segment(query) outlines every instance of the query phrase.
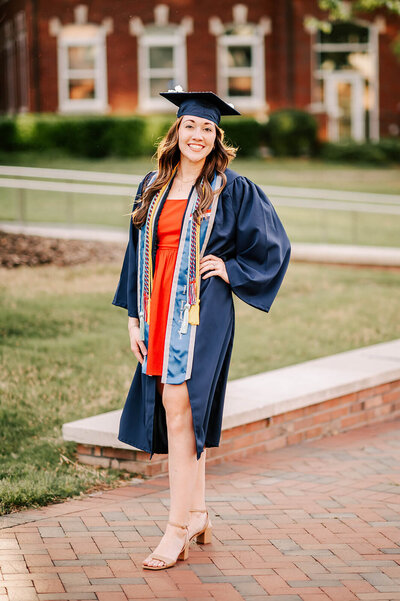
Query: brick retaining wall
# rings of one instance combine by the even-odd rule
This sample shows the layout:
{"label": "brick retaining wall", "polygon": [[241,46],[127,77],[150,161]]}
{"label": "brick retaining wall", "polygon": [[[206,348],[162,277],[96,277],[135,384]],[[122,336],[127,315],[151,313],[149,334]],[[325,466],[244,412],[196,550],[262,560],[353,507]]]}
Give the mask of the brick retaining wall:
{"label": "brick retaining wall", "polygon": [[[210,465],[234,458],[246,457],[252,453],[271,450],[298,443],[305,440],[314,440],[362,426],[400,416],[400,379],[395,381],[367,388],[354,393],[338,397],[239,426],[223,430],[221,435],[220,446],[207,448],[207,464]],[[121,449],[81,444],[77,444],[77,457],[80,462],[96,466],[117,468],[150,476],[168,472],[168,455],[154,455],[150,462],[148,453],[138,450]]]}

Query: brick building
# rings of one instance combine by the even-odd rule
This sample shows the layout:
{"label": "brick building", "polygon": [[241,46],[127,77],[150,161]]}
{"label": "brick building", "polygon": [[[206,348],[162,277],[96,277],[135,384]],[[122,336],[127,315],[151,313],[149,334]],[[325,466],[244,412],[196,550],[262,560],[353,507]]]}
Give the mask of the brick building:
{"label": "brick building", "polygon": [[318,9],[317,0],[252,0],[239,4],[232,0],[173,0],[160,4],[153,0],[138,2],[134,0],[90,0],[86,4],[75,0],[0,0],[0,113],[12,115],[23,112],[54,112],[62,114],[141,114],[166,113],[174,109],[158,93],[179,84],[186,90],[214,90],[244,113],[264,117],[277,108],[295,107],[311,111],[319,120],[323,136],[335,141],[349,137],[360,140],[397,135],[400,128],[400,88],[399,63],[393,51],[393,43],[399,31],[400,19],[389,13],[382,12],[369,14],[355,22],[334,24],[331,33],[322,33],[304,25],[306,16],[325,17]]}

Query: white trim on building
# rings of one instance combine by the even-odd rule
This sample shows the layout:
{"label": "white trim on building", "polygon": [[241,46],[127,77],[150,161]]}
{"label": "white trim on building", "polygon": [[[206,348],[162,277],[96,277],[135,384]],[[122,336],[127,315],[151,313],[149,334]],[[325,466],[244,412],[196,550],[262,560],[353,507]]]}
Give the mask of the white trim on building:
{"label": "white trim on building", "polygon": [[209,31],[217,38],[217,93],[227,101],[234,103],[236,108],[246,111],[267,111],[265,76],[265,52],[264,37],[271,32],[271,20],[265,17],[257,24],[247,22],[247,7],[241,4],[233,5],[233,23],[222,23],[218,17],[211,17],[209,21]]}
{"label": "white trim on building", "polygon": [[[363,141],[367,138],[379,141],[379,33],[384,30],[384,23],[379,19],[374,22],[356,19],[352,24],[368,30],[368,40],[364,42],[320,42],[316,30],[308,29],[311,34],[312,86],[312,102],[308,109],[314,113],[326,113],[328,120],[328,138],[332,141],[337,141],[341,139],[339,123],[342,113],[339,104],[339,86],[348,86],[349,96],[349,113],[351,121],[351,138],[357,141]],[[324,53],[353,53],[354,58],[358,56],[358,65],[345,69],[335,68],[329,69],[319,68],[319,54]],[[320,81],[322,85],[321,97],[317,98],[315,90]],[[366,59],[362,65],[363,56]],[[366,111],[368,120],[366,123]]]}
{"label": "white trim on building", "polygon": [[[185,17],[180,24],[170,23],[168,19],[169,15],[169,9],[167,5],[159,4],[154,9],[154,23],[144,25],[140,19],[135,17],[130,20],[130,33],[138,38],[138,111],[144,113],[175,111],[174,107],[158,94],[173,88],[179,84],[183,89],[187,89],[187,69],[186,36],[193,32],[193,20],[189,17]],[[164,56],[156,51],[165,48]]]}
{"label": "white trim on building", "polygon": [[57,59],[58,77],[59,113],[104,113],[108,111],[106,40],[107,34],[112,31],[112,20],[106,17],[101,24],[87,23],[87,5],[78,5],[75,9],[75,23],[62,25],[57,18],[51,19],[49,26],[51,34],[57,36]]}

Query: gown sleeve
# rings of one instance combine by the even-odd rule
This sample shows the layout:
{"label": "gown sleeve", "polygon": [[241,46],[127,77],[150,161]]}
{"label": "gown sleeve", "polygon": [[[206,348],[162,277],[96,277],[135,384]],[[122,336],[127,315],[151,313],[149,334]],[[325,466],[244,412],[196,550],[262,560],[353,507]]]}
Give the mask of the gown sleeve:
{"label": "gown sleeve", "polygon": [[246,178],[239,175],[231,185],[232,202],[236,212],[236,256],[227,259],[225,264],[232,291],[242,300],[253,307],[268,312],[278,292],[287,269],[290,257],[291,247],[290,242],[282,224],[272,204],[262,190],[255,184]]}
{"label": "gown sleeve", "polygon": [[[114,305],[127,309],[129,317],[138,318],[137,295],[137,253],[138,229],[133,225],[132,218],[130,218],[129,239],[124,258],[119,281],[112,303]],[[138,187],[134,205],[140,198],[144,183],[151,174],[147,174]]]}

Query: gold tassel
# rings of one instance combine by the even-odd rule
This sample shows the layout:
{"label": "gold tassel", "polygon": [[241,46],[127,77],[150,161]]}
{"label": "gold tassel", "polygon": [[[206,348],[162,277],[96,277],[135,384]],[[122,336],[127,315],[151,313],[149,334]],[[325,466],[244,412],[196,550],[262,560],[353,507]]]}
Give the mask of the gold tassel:
{"label": "gold tassel", "polygon": [[197,299],[195,304],[191,305],[189,311],[189,323],[192,325],[199,325],[199,305],[200,301],[201,300]]}

